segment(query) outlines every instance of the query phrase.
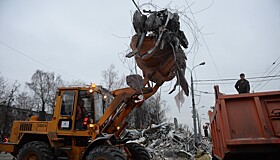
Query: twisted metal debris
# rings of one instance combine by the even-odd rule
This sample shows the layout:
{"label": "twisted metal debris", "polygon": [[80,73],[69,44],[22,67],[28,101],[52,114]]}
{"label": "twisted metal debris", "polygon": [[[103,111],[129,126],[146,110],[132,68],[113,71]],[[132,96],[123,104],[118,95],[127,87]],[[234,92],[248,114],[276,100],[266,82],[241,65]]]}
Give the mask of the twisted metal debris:
{"label": "twisted metal debris", "polygon": [[136,10],[133,16],[133,26],[136,33],[132,38],[131,43],[132,52],[128,53],[126,57],[130,58],[134,56],[138,66],[143,70],[144,81],[149,80],[159,85],[163,85],[163,82],[172,80],[176,75],[177,81],[173,88],[170,92],[171,94],[176,88],[176,86],[180,85],[187,96],[189,93],[188,86],[187,82],[185,78],[186,62],[187,59],[184,52],[182,48],[188,48],[188,41],[184,33],[180,28],[179,15],[171,12],[166,9],[159,11],[150,11],[143,10],[144,14],[140,10]]}
{"label": "twisted metal debris", "polygon": [[153,160],[159,160],[195,160],[210,160],[211,158],[210,153],[212,152],[212,148],[211,139],[207,137],[202,137],[198,148],[195,147],[193,134],[190,131],[180,128],[176,130],[173,124],[162,124],[158,125],[154,125],[151,127],[142,131],[132,130],[130,133],[136,137],[133,138],[138,137],[136,141],[146,147],[150,154]]}

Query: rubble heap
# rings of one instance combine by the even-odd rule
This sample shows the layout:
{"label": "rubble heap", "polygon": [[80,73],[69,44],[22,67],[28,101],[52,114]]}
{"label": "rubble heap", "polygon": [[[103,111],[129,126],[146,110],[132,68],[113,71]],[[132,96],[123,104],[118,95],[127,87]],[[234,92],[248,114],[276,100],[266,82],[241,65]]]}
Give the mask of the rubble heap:
{"label": "rubble heap", "polygon": [[145,146],[154,160],[181,160],[179,159],[186,160],[190,160],[194,159],[201,160],[207,160],[211,159],[210,153],[212,152],[211,148],[212,146],[210,138],[206,137],[201,137],[201,142],[197,149],[194,145],[194,138],[193,134],[189,131],[184,130],[180,128],[176,131],[173,124],[162,124],[158,125],[153,125],[149,128],[141,131],[134,130],[129,132],[135,136],[139,138],[135,141]]}

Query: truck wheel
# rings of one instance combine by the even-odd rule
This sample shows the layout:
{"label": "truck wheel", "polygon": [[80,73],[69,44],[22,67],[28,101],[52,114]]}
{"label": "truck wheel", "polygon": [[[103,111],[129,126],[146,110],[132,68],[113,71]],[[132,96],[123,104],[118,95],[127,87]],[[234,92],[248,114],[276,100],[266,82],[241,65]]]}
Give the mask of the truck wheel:
{"label": "truck wheel", "polygon": [[95,147],[92,151],[91,150],[87,156],[86,155],[86,160],[125,160],[125,158],[121,150],[120,151],[117,147],[110,145],[102,145]]}
{"label": "truck wheel", "polygon": [[147,150],[141,145],[137,143],[126,143],[125,146],[128,150],[130,154],[131,155],[128,155],[129,158],[127,159],[134,160],[150,160],[150,156]]}
{"label": "truck wheel", "polygon": [[53,153],[51,149],[48,145],[47,143],[38,141],[33,141],[35,142],[30,142],[24,145],[20,150],[18,156],[18,160],[50,160],[54,159],[53,157]]}

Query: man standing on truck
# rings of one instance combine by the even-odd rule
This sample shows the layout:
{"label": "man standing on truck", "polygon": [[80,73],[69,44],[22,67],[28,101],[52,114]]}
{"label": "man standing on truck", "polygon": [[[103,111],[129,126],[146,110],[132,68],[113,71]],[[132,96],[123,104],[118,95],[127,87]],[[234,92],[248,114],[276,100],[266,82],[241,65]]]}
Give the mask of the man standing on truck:
{"label": "man standing on truck", "polygon": [[250,86],[249,81],[245,79],[245,75],[246,74],[242,73],[240,75],[240,80],[237,81],[235,85],[235,87],[239,94],[244,93],[249,93],[250,91]]}

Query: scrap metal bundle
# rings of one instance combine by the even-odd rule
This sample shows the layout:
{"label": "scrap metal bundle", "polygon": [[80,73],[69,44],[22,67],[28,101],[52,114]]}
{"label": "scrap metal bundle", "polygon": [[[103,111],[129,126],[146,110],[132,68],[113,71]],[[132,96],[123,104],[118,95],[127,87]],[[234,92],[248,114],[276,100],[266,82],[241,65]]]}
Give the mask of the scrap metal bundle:
{"label": "scrap metal bundle", "polygon": [[143,72],[144,82],[151,81],[155,83],[160,86],[166,81],[171,81],[175,76],[178,78],[173,90],[170,93],[174,91],[177,85],[180,85],[187,96],[189,94],[188,85],[184,75],[185,75],[186,63],[187,59],[182,48],[188,48],[188,42],[184,32],[180,30],[179,14],[175,13],[172,13],[166,9],[161,11],[142,11],[146,14],[141,13],[140,10],[135,11],[133,18],[133,26],[137,34],[133,36],[130,45],[133,51],[126,55],[126,57],[130,58],[134,56],[137,64]]}

